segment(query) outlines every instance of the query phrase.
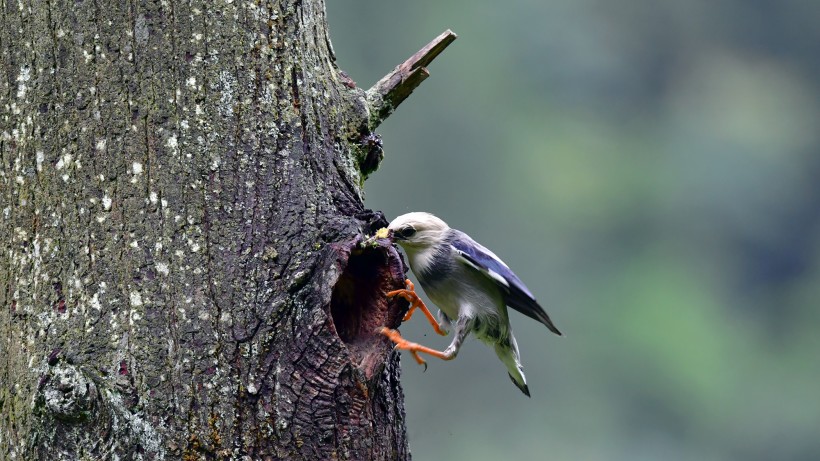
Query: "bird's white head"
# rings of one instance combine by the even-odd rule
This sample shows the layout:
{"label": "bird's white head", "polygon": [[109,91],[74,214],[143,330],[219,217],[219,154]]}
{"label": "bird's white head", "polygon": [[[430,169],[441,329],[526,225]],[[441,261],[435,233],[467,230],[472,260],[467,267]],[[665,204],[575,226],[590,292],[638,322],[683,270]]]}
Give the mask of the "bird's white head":
{"label": "bird's white head", "polygon": [[418,251],[432,246],[440,242],[444,237],[445,232],[449,230],[449,226],[441,219],[429,213],[423,212],[412,212],[397,217],[389,224],[388,228],[393,239],[408,251]]}

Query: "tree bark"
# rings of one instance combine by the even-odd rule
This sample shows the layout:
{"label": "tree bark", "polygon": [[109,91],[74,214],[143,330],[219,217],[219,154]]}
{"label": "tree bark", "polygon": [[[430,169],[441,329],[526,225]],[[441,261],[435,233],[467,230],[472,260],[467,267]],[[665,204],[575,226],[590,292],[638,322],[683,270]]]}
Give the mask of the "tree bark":
{"label": "tree bark", "polygon": [[405,266],[396,250],[385,240],[362,244],[364,236],[387,224],[381,215],[362,208],[362,184],[381,159],[381,141],[371,131],[393,109],[362,90],[337,68],[328,36],[323,0],[237,1],[52,1],[2,2],[0,122],[0,459],[409,459],[398,356],[388,341],[374,332],[377,326],[397,327],[407,306],[403,300],[388,301],[383,293],[403,286]]}

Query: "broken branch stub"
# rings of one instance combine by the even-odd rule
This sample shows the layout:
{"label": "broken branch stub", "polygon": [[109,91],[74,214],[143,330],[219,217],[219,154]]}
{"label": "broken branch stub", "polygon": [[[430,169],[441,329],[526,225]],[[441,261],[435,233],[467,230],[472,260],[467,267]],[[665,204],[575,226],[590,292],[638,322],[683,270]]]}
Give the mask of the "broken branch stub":
{"label": "broken branch stub", "polygon": [[437,37],[376,83],[366,93],[370,114],[369,127],[372,131],[385,120],[429,75],[426,67],[451,43],[456,39],[457,35],[448,29]]}

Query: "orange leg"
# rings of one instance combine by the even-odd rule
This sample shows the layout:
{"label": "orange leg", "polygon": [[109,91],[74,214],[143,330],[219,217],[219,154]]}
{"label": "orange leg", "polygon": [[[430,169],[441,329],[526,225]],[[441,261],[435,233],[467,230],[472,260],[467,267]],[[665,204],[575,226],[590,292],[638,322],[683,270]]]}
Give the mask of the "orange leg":
{"label": "orange leg", "polygon": [[417,308],[421,309],[437,334],[444,336],[448,334],[440,326],[432,314],[414,290],[414,284],[408,279],[405,281],[407,289],[391,291],[386,294],[389,297],[400,296],[409,302],[411,306],[402,321],[408,321]]}
{"label": "orange leg", "polygon": [[385,327],[382,327],[377,331],[388,338],[401,350],[408,350],[419,364],[427,367],[426,362],[419,355],[419,351],[444,360],[450,360],[454,358],[456,354],[448,354],[409,341],[401,337],[400,333],[396,330],[389,329]]}

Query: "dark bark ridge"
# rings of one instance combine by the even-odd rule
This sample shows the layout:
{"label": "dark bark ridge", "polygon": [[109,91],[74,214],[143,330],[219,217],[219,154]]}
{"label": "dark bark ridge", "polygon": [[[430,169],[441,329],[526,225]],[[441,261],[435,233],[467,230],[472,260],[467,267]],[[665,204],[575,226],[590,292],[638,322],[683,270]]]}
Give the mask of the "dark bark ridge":
{"label": "dark bark ridge", "polygon": [[[383,292],[403,286],[404,267],[397,251],[385,240],[365,245],[362,239],[387,223],[382,216],[362,208],[363,182],[383,157],[372,114],[390,115],[335,66],[321,0],[265,2],[153,1],[101,3],[78,0],[3,4],[0,46],[0,339],[0,459],[409,459],[397,354],[374,330],[376,326],[398,327],[406,303],[384,299]],[[402,77],[391,81],[404,90],[419,83]]]}

